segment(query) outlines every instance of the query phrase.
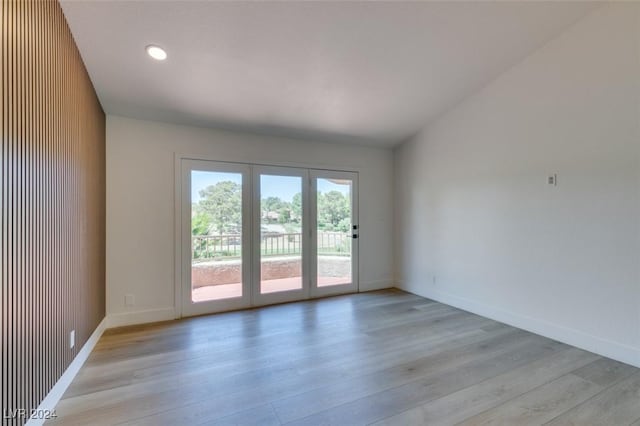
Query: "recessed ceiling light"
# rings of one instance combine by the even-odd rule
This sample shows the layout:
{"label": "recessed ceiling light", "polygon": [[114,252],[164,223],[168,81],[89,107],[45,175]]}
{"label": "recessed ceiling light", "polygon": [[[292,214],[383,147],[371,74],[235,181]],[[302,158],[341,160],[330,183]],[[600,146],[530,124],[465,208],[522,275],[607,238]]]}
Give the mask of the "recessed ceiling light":
{"label": "recessed ceiling light", "polygon": [[146,47],[147,54],[151,57],[156,60],[160,60],[161,61],[166,59],[167,57],[167,53],[161,47],[153,45],[150,45]]}

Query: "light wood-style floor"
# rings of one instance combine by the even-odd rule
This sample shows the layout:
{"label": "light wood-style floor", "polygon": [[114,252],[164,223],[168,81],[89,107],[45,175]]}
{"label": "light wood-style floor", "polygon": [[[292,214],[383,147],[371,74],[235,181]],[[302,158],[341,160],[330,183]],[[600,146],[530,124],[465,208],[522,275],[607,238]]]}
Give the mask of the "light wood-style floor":
{"label": "light wood-style floor", "polygon": [[493,424],[512,425],[640,425],[640,370],[569,346],[432,301],[395,290],[388,290],[270,307],[110,331],[105,334],[57,407],[58,419],[51,423],[90,425],[185,425],[194,424],[237,425],[450,425],[454,424],[477,425]]}

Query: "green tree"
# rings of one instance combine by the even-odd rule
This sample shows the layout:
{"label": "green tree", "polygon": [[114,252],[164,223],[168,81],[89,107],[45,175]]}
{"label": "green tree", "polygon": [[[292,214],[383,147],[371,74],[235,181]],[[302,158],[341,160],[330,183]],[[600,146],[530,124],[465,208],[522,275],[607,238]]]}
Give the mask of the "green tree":
{"label": "green tree", "polygon": [[231,181],[223,181],[213,185],[209,186],[199,192],[201,199],[198,205],[199,211],[208,215],[215,230],[221,235],[229,231],[237,229],[240,225],[241,219],[241,185]]}
{"label": "green tree", "polygon": [[318,220],[319,224],[324,225],[323,229],[345,232],[349,231],[350,223],[350,219],[351,211],[348,197],[338,191],[330,191],[326,193],[318,193]]}
{"label": "green tree", "polygon": [[[200,211],[196,211],[192,218],[192,235],[196,236],[201,235],[206,235],[209,233],[212,224],[210,215],[204,212]],[[199,210],[195,205],[196,209]]]}
{"label": "green tree", "polygon": [[278,215],[278,222],[282,222],[283,218],[283,214],[286,215],[286,220],[288,223],[290,215],[287,213],[290,209],[290,204],[283,200],[278,197],[267,197],[260,200],[260,208],[262,212],[262,219],[267,222],[272,222],[276,219],[272,217],[274,213]]}
{"label": "green tree", "polygon": [[301,219],[302,215],[302,197],[301,193],[296,193],[293,197],[291,204],[291,219],[297,223],[299,223]]}
{"label": "green tree", "polygon": [[290,223],[292,219],[291,218],[291,207],[290,203],[285,202],[282,207],[278,210],[278,222],[282,224]]}
{"label": "green tree", "polygon": [[282,209],[285,203],[278,197],[270,196],[261,200],[261,209],[263,218],[269,220],[269,213],[278,213],[280,209]]}

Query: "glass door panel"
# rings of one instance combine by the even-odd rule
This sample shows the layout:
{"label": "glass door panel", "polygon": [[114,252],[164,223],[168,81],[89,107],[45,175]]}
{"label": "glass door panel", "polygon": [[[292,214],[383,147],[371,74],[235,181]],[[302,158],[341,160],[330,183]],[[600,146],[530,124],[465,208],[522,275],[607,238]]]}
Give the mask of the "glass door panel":
{"label": "glass door panel", "polygon": [[312,246],[315,259],[313,266],[313,295],[321,295],[357,291],[357,264],[356,257],[357,249],[358,227],[356,219],[356,173],[321,171],[312,171],[312,216],[314,227]]}
{"label": "glass door panel", "polygon": [[191,285],[191,302],[198,302],[238,297],[242,296],[242,179],[242,173],[191,170],[191,195],[192,208],[191,221],[192,240]]}
{"label": "glass door panel", "polygon": [[183,299],[183,311],[189,315],[235,309],[250,304],[248,255],[250,242],[247,230],[248,220],[249,169],[247,166],[222,163],[183,160],[183,168],[184,180],[188,186],[183,193],[183,235],[190,240],[182,247],[189,247],[184,254],[186,264],[183,291],[187,293]]}
{"label": "glass door panel", "polygon": [[352,181],[343,179],[317,178],[317,230],[317,286],[321,287],[352,283],[352,211],[351,207],[352,191]]}
{"label": "glass door panel", "polygon": [[301,211],[302,178],[298,176],[276,176],[262,174],[260,178],[260,231],[261,257],[260,290],[261,294],[301,289],[303,285],[302,268],[302,229],[303,221]]}
{"label": "glass door panel", "polygon": [[307,171],[293,168],[267,167],[255,167],[254,172],[254,222],[256,239],[259,243],[254,250],[256,257],[254,300],[257,304],[276,303],[284,301],[306,298],[308,293],[307,262],[306,248],[308,244],[307,230],[306,205],[308,180]]}

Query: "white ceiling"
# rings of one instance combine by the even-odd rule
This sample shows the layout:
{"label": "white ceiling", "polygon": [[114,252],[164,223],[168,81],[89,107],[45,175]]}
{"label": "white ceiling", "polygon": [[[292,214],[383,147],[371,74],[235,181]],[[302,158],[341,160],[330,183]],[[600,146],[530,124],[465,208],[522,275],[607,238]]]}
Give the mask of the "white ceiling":
{"label": "white ceiling", "polygon": [[[416,133],[429,121],[519,61],[596,7],[597,3],[577,2],[266,2],[146,1],[62,1],[62,7],[106,113],[147,119],[313,139],[390,146]],[[167,50],[169,59],[161,63],[148,58],[144,49],[147,44],[159,44]]]}

